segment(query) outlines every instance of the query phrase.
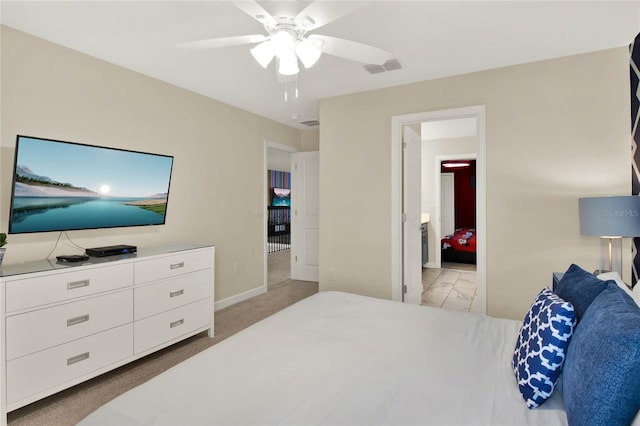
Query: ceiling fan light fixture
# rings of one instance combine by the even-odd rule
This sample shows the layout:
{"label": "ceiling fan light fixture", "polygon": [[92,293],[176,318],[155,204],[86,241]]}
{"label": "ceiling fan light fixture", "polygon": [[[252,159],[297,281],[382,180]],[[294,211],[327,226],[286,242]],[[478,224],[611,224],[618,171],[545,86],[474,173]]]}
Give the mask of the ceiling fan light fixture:
{"label": "ceiling fan light fixture", "polygon": [[299,69],[296,56],[292,51],[291,53],[283,55],[279,57],[279,67],[278,72],[283,75],[294,75],[298,73]]}
{"label": "ceiling fan light fixture", "polygon": [[276,56],[280,58],[288,55],[293,54],[295,47],[296,36],[294,32],[290,30],[286,29],[279,29],[272,35],[270,39]]}
{"label": "ceiling fan light fixture", "polygon": [[295,52],[300,60],[307,69],[313,66],[317,61],[321,55],[320,47],[318,42],[314,40],[304,39],[296,44]]}
{"label": "ceiling fan light fixture", "polygon": [[275,54],[274,48],[270,40],[268,40],[259,44],[250,50],[250,52],[254,58],[263,68],[267,68],[267,67],[272,60]]}

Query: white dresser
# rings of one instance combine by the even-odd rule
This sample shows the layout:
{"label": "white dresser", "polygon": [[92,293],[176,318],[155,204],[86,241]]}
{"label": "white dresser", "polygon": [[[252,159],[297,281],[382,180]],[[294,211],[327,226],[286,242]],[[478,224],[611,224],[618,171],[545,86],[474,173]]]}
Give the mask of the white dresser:
{"label": "white dresser", "polygon": [[62,264],[49,260],[2,266],[0,270],[0,316],[2,335],[0,339],[0,367],[2,371],[0,390],[0,423],[6,423],[6,413],[103,373],[205,330],[213,338],[214,322],[214,263],[215,247],[185,244],[141,250],[134,254],[91,259],[79,264]]}

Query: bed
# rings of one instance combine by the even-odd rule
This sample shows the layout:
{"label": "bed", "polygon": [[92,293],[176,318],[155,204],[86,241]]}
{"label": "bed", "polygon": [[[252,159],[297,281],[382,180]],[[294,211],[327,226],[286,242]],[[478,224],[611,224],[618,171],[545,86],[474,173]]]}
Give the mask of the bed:
{"label": "bed", "polygon": [[441,239],[441,260],[445,262],[450,262],[476,264],[476,230],[473,228],[457,228],[453,234],[447,235]]}
{"label": "bed", "polygon": [[81,421],[82,425],[532,425],[596,425],[611,426],[640,425],[640,285],[631,291],[619,276],[598,278],[573,263],[552,289],[541,288],[522,321],[518,321],[402,303],[339,292],[321,292],[299,302],[213,346],[107,403]]}
{"label": "bed", "polygon": [[477,425],[566,425],[567,421],[562,397],[555,392],[543,405],[534,410],[528,409],[518,390],[511,362],[521,322],[467,313],[406,304],[340,292],[320,292],[285,309],[206,350],[109,402],[83,420],[81,425],[126,425],[130,424],[201,425]]}

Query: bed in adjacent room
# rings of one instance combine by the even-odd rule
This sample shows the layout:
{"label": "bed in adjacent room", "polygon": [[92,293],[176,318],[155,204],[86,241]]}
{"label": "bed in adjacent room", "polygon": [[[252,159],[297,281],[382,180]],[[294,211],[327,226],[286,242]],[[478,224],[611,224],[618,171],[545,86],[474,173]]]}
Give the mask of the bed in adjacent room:
{"label": "bed in adjacent room", "polygon": [[476,230],[473,228],[457,228],[453,234],[447,235],[441,239],[441,260],[445,262],[465,263],[476,264]]}
{"label": "bed in adjacent room", "polygon": [[[389,301],[341,292],[321,292],[291,306],[204,351],[107,403],[82,421],[82,425],[421,425],[555,425],[578,424],[630,424],[640,407],[640,339],[640,307],[612,281],[602,281],[583,270],[568,269],[558,286],[568,299],[574,299],[576,308],[545,287],[536,297],[524,322]],[[563,367],[563,397],[554,386]],[[615,344],[632,342],[626,347]]]}

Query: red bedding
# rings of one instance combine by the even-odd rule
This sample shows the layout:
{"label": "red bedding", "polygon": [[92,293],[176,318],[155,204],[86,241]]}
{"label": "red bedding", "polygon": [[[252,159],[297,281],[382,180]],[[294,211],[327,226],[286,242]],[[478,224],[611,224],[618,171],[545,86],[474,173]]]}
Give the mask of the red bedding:
{"label": "red bedding", "polygon": [[441,241],[442,245],[442,249],[447,249],[452,248],[458,251],[476,253],[476,230],[471,228],[457,228],[453,234],[445,236]]}

